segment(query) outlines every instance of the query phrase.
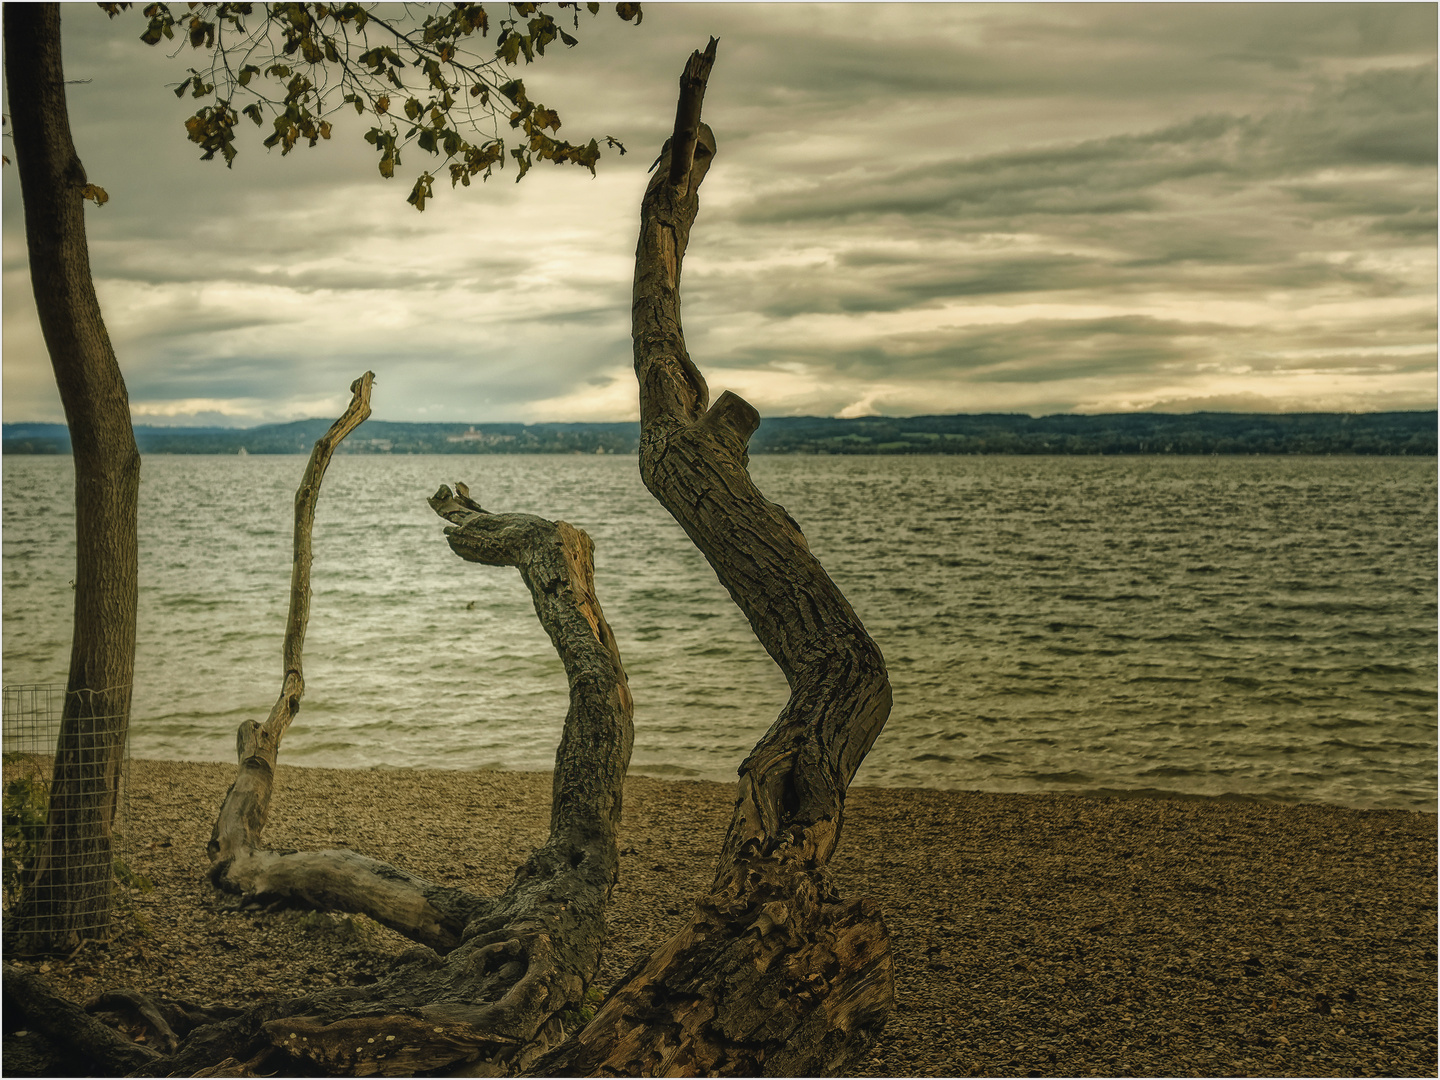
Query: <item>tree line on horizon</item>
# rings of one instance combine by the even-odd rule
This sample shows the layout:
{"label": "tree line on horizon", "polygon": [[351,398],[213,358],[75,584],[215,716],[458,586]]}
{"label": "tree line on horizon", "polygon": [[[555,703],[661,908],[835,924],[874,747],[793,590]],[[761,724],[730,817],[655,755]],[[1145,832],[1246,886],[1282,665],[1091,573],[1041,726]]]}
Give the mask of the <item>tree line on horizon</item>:
{"label": "tree line on horizon", "polygon": [[[1037,418],[1022,414],[961,414],[894,418],[775,417],[763,419],[751,443],[751,453],[796,454],[1022,454],[1107,455],[1315,454],[1324,455],[1436,456],[1437,450],[1437,411],[1371,413],[1198,413],[1056,414]],[[366,454],[490,454],[541,453],[636,454],[641,430],[638,422],[510,423],[426,423],[371,421],[364,438],[347,441],[339,452]],[[135,426],[135,437],[142,454],[306,454],[329,421],[314,419],[246,428]],[[69,434],[64,424],[4,424],[3,451],[7,454],[69,454]]]}

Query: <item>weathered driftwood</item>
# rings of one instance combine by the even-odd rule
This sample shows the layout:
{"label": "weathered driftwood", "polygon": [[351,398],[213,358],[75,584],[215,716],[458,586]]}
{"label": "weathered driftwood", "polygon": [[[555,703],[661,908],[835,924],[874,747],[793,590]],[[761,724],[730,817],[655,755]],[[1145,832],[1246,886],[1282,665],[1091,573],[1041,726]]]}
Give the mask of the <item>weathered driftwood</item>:
{"label": "weathered driftwood", "polygon": [[65,1075],[63,1069],[68,1066],[72,1075],[87,1075],[97,1062],[111,1074],[123,1074],[150,1064],[160,1056],[156,1050],[134,1042],[88,1014],[84,1009],[57,994],[44,978],[21,966],[6,964],[3,977],[3,1003],[8,1032],[14,1032],[12,1017],[23,1016],[25,1033],[7,1036],[5,1050],[6,1072],[10,1075]]}
{"label": "weathered driftwood", "polygon": [[698,189],[716,151],[712,132],[698,119],[716,44],[713,38],[705,53],[694,53],[682,76],[675,131],[643,199],[633,302],[633,337],[642,426],[640,464],[643,480],[701,550],[789,681],[791,697],[777,720],[740,768],[736,807],[709,895],[699,899],[691,924],[621,981],[583,1031],[534,1064],[536,1075],[817,1075],[838,1071],[876,1036],[893,1003],[893,967],[888,935],[873,903],[838,900],[825,869],[839,839],[845,791],[888,716],[892,696],[882,656],[843,596],[812,555],[798,526],[782,508],[764,499],[749,477],[746,444],[758,425],[757,411],[729,391],[710,406],[705,381],[686,351],[680,319],[680,266],[698,208]]}
{"label": "weathered driftwood", "polygon": [[600,962],[605,907],[619,871],[616,832],[632,742],[632,703],[615,641],[594,592],[593,545],[582,530],[528,515],[487,513],[460,484],[454,493],[444,486],[431,500],[453,549],[468,561],[518,567],[568,675],[571,700],[556,764],[550,836],[517,871],[514,883],[499,897],[482,897],[440,886],[348,851],[294,852],[265,850],[261,845],[279,744],[304,692],[301,654],[309,597],[309,535],[320,477],[336,443],[364,417],[369,378],[355,385],[355,401],[318,446],[296,500],[296,566],[286,638],[284,688],[268,721],[240,729],[240,772],[224,803],[210,848],[215,884],[246,902],[365,913],[417,941],[384,978],[369,986],[343,988],[262,1006],[192,1032],[175,1056],[147,1066],[147,1072],[171,1075],[234,1075],[299,1071],[362,1075],[407,1075],[443,1070],[494,1076],[519,1070],[566,1035],[562,1013],[580,1008]]}
{"label": "weathered driftwood", "polygon": [[352,401],[344,413],[315,444],[294,501],[293,556],[290,596],[282,652],[282,688],[266,722],[243,721],[237,733],[238,772],[220,808],[207,850],[212,864],[210,878],[218,889],[244,895],[264,894],[264,876],[276,855],[260,848],[261,835],[267,821],[280,742],[298,711],[304,691],[302,655],[310,608],[313,523],[321,484],[337,445],[370,415],[369,399],[374,376],[369,371],[351,385]]}
{"label": "weathered driftwood", "polygon": [[617,648],[594,591],[592,542],[580,529],[528,515],[486,513],[459,484],[455,493],[444,487],[429,501],[452,526],[445,531],[453,550],[469,561],[518,567],[567,672],[572,699],[557,757],[550,837],[518,870],[514,884],[500,897],[486,898],[439,886],[350,852],[272,852],[260,848],[276,749],[303,690],[299,645],[308,593],[308,522],[313,513],[313,486],[306,482],[297,498],[297,567],[287,639],[285,688],[268,724],[241,729],[241,780],[227,797],[211,848],[217,886],[241,893],[243,900],[365,913],[419,942],[386,977],[371,986],[346,988],[259,1009],[196,1035],[169,1064],[178,1072],[220,1067],[222,1071],[274,1069],[281,1061],[328,1073],[397,1076],[457,1067],[475,1076],[517,1071],[566,1034],[561,1012],[578,1009],[599,966],[606,904],[619,872],[616,833],[632,742],[632,703]]}

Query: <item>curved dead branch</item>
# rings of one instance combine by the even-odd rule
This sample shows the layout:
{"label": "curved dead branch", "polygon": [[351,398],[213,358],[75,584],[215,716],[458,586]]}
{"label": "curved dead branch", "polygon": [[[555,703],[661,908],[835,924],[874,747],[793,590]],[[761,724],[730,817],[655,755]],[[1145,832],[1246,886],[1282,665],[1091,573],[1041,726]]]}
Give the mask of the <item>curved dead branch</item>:
{"label": "curved dead branch", "polygon": [[682,76],[676,129],[643,199],[633,302],[633,337],[642,426],[640,464],[643,480],[703,553],[789,681],[792,695],[777,720],[740,768],[736,807],[709,895],[700,899],[692,923],[615,988],[584,1031],[535,1064],[537,1075],[819,1075],[838,1070],[874,1038],[893,1004],[893,967],[888,936],[873,903],[839,901],[825,868],[838,843],[846,788],[890,713],[891,691],[882,655],[785,510],[764,498],[748,476],[747,442],[760,423],[754,407],[727,391],[711,406],[705,381],[687,354],[680,319],[680,268],[698,207],[698,190],[716,151],[713,134],[698,118],[716,41],[693,55]]}

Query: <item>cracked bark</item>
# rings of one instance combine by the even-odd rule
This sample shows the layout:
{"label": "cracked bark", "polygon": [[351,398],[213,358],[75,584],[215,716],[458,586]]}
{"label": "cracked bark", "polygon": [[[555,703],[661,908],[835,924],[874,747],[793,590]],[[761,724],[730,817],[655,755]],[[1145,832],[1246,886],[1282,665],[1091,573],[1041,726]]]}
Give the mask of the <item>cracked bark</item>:
{"label": "cracked bark", "polygon": [[883,658],[845,598],[811,553],[800,528],[783,508],[766,500],[749,478],[747,444],[760,420],[754,408],[728,390],[710,405],[705,380],[686,352],[680,316],[680,269],[699,205],[698,191],[717,149],[713,134],[699,116],[716,46],[713,38],[705,52],[693,54],[682,76],[676,126],[643,199],[632,312],[634,351],[642,426],[639,466],[645,483],[701,550],[788,681],[792,695],[774,724],[740,767],[736,806],[709,894],[699,899],[690,925],[621,980],[584,1030],[533,1065],[535,1075],[816,1075],[837,1072],[873,1041],[894,1003],[893,964],[888,935],[873,902],[840,900],[825,870],[840,838],[845,790],[888,716],[892,697]]}

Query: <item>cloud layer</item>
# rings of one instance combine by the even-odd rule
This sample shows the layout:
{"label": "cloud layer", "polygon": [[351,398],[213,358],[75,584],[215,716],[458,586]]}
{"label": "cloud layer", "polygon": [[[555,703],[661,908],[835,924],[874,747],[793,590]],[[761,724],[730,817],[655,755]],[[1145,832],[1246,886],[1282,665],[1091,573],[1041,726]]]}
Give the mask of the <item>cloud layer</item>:
{"label": "cloud layer", "polygon": [[[404,203],[409,181],[381,181],[358,125],[339,121],[332,143],[284,159],[246,143],[232,170],[197,160],[178,125],[188,110],[164,90],[187,66],[137,42],[140,25],[78,5],[65,9],[67,77],[78,150],[112,202],[89,213],[93,270],[137,415],[151,422],[248,424],[335,411],[359,370],[377,371],[376,415],[385,419],[558,420],[634,418],[627,320],[636,213],[647,167],[673,119],[675,77],[688,52],[714,33],[722,44],[705,111],[720,144],[685,270],[685,313],[691,349],[715,388],[734,388],[768,415],[1228,408],[1258,410],[1434,408],[1436,365],[1436,12],[1432,5],[688,5],[651,7],[638,29],[607,16],[581,25],[581,46],[541,62],[526,77],[575,133],[616,134],[634,152],[602,159],[599,179],[539,168],[517,186],[504,174],[475,190],[441,193],[422,216]],[[4,418],[57,419],[60,411],[32,310],[15,171],[4,170]]]}

